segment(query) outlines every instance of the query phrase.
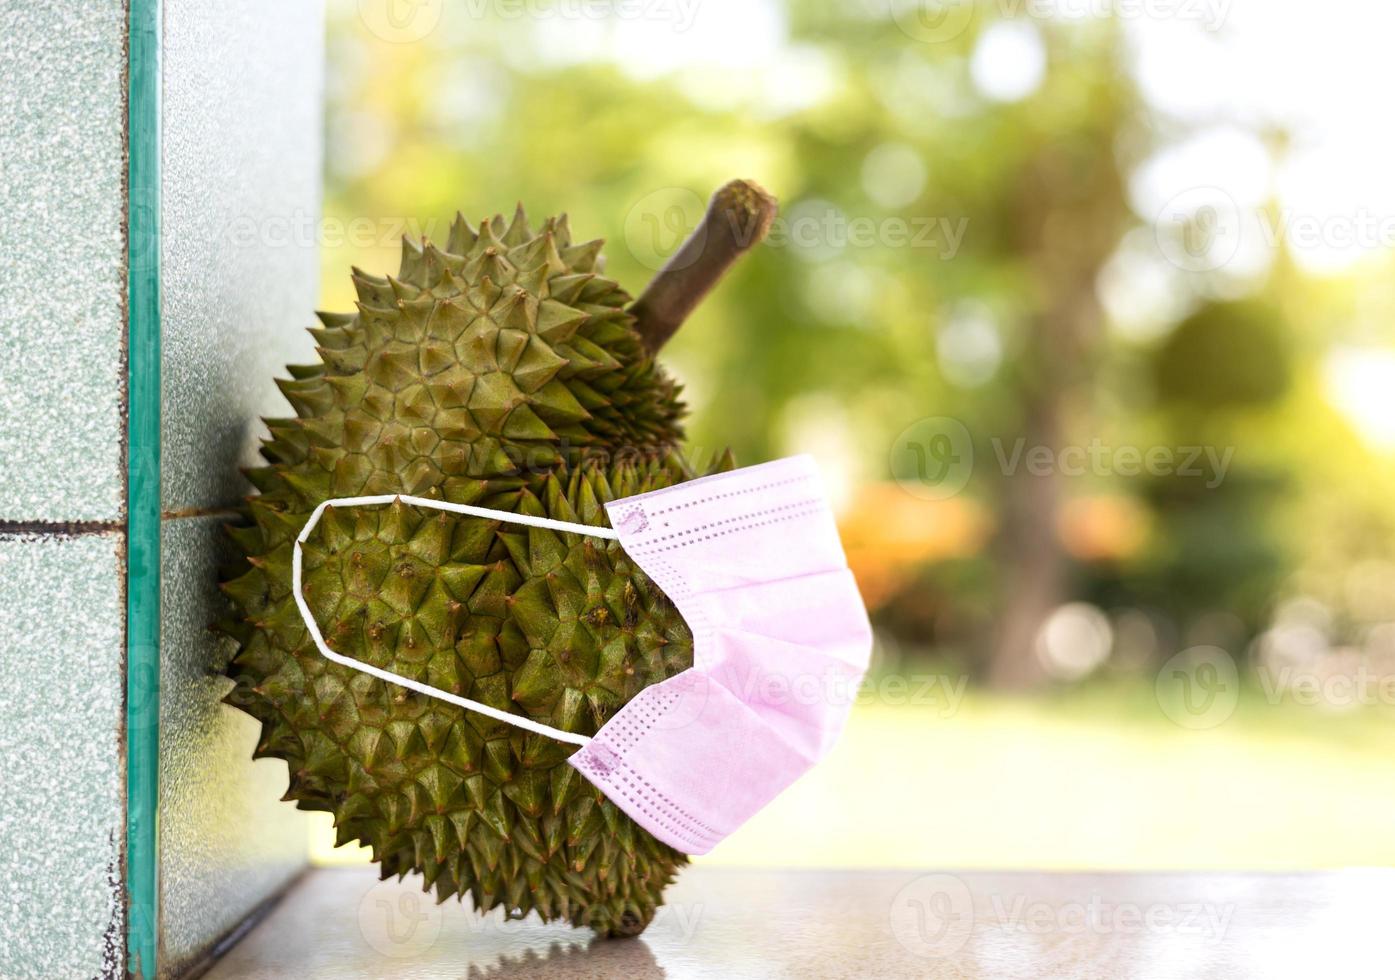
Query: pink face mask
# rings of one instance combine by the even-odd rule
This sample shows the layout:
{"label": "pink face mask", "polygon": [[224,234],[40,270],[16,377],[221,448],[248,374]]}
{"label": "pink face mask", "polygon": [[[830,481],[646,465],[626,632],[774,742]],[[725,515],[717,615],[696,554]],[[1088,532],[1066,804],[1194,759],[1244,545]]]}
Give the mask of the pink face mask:
{"label": "pink face mask", "polygon": [[703,854],[735,830],[826,754],[841,731],[871,653],[871,631],[813,460],[800,456],[716,475],[607,504],[613,530],[402,495],[407,504],[618,540],[626,552],[672,600],[694,634],[694,663],[690,669],[641,691],[591,738],[559,730],[417,682],[334,652],[326,644],[301,593],[301,549],[325,508],[391,503],[398,494],[323,501],[299,534],[293,556],[293,588],[298,607],[320,652],[333,661],[522,728],[583,746],[567,761],[653,836],[686,853]]}

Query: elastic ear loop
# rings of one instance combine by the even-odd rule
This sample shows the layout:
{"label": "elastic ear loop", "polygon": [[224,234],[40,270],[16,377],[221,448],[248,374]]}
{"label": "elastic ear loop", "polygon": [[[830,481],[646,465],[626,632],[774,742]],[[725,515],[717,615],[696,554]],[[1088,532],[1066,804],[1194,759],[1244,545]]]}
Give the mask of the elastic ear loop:
{"label": "elastic ear loop", "polygon": [[427,685],[333,651],[326,643],[303,595],[302,586],[302,547],[327,508],[334,506],[345,508],[389,504],[399,500],[412,505],[466,515],[619,541],[619,534],[611,529],[400,494],[378,495],[327,499],[318,505],[296,539],[293,551],[292,573],[293,595],[303,620],[319,652],[329,660],[383,680],[534,733],[584,747],[592,741],[590,737],[566,731]]}

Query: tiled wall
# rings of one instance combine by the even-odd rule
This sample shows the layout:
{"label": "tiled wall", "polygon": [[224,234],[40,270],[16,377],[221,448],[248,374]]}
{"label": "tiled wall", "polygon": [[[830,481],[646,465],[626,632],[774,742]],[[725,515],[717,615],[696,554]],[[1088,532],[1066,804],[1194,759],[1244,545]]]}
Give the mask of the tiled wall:
{"label": "tiled wall", "polygon": [[162,975],[182,969],[294,877],[305,861],[307,834],[303,813],[281,800],[288,778],[280,760],[250,760],[260,728],[251,718],[219,702],[231,684],[211,671],[228,654],[205,628],[217,616],[216,565],[227,549],[222,526],[246,489],[237,467],[255,461],[261,417],[289,411],[273,382],[287,363],[314,359],[313,344],[304,328],[312,324],[317,295],[316,229],[320,203],[323,10],[318,0],[165,0],[164,45],[162,320],[162,507],[168,515],[163,526],[160,865]]}
{"label": "tiled wall", "polygon": [[124,519],[124,462],[123,445],[125,246],[124,235],[125,7],[121,0],[40,0],[6,3],[0,3],[0,127],[4,135],[0,193],[0,351],[0,520],[118,521]]}
{"label": "tiled wall", "polygon": [[119,975],[125,940],[120,877],[125,832],[124,735],[124,477],[122,402],[124,395],[124,126],[125,8],[121,1],[33,0],[0,5],[0,129],[4,134],[0,205],[0,524],[0,845],[0,976],[13,980]]}
{"label": "tiled wall", "polygon": [[15,980],[118,976],[125,935],[121,899],[121,861],[124,842],[124,786],[120,750],[124,717],[122,555],[124,535],[112,532],[80,534],[0,534],[0,754],[5,769],[0,804],[0,977]]}
{"label": "tiled wall", "polygon": [[[125,237],[127,3],[122,0],[0,0],[0,130],[5,146],[0,187],[0,541],[0,855],[0,978],[124,976],[126,641],[125,576],[127,357]],[[205,627],[220,612],[215,580],[229,510],[245,491],[236,467],[253,459],[261,415],[287,411],[273,381],[283,364],[313,356],[307,334],[317,293],[316,236],[320,193],[323,12],[320,0],[163,0],[162,343],[163,505],[160,754],[160,973],[171,976],[185,969],[295,875],[305,862],[306,830],[301,813],[279,800],[287,780],[283,762],[250,760],[258,726],[220,701],[228,686],[215,668],[226,654]]]}

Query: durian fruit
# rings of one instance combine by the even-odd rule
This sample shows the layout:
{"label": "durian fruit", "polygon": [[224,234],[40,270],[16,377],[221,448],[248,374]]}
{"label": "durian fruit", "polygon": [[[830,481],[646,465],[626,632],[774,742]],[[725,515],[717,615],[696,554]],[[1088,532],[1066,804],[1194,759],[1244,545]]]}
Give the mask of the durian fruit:
{"label": "durian fruit", "polygon": [[[511,222],[497,215],[475,228],[457,217],[445,246],[405,241],[399,275],[383,279],[355,269],[356,313],[319,315],[318,364],[291,367],[280,387],[296,414],[271,420],[242,524],[229,531],[245,560],[222,585],[235,610],[226,627],[238,644],[226,673],[236,682],[226,700],[262,722],[255,757],[283,758],[289,765],[288,801],[333,814],[338,844],[361,841],[387,876],[418,872],[439,900],[468,894],[477,908],[590,926],[605,935],[635,935],[648,924],[685,857],[645,832],[564,761],[575,748],[329,662],[314,647],[291,595],[291,545],[317,504],[331,497],[402,493],[604,526],[602,503],[698,476],[679,450],[683,410],[677,387],[653,361],[655,340],[627,309],[630,297],[602,272],[601,241],[573,244],[565,215],[531,228],[520,205]],[[329,645],[350,657],[561,729],[591,735],[638,691],[691,665],[691,635],[670,602],[613,541],[416,508],[401,503],[327,511],[304,547],[304,592]],[[661,272],[648,305],[681,317],[729,263],[720,229],[685,268]],[[715,196],[747,208],[774,205],[752,185],[737,182]]]}

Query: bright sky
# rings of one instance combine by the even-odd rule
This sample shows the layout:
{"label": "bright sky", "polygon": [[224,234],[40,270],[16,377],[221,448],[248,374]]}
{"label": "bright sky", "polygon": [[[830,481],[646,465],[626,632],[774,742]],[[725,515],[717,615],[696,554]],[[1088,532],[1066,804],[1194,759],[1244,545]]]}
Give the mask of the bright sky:
{"label": "bright sky", "polygon": [[[1162,212],[1171,202],[1212,208],[1230,237],[1217,237],[1238,278],[1262,273],[1280,240],[1287,243],[1298,263],[1313,274],[1342,273],[1354,263],[1395,246],[1395,132],[1386,103],[1395,71],[1389,48],[1395,29],[1395,6],[1363,0],[1328,0],[1323,4],[1292,0],[1206,0],[1226,12],[1217,31],[1208,33],[1177,22],[1139,22],[1134,32],[1139,48],[1137,75],[1149,99],[1162,110],[1201,129],[1195,136],[1145,169],[1134,185],[1135,206],[1144,214]],[[1325,359],[1324,383],[1329,401],[1341,411],[1374,450],[1395,452],[1395,348],[1343,347]],[[1280,122],[1292,139],[1287,158],[1275,168],[1253,131]],[[1151,280],[1157,300],[1166,280],[1139,260],[1132,287]],[[1278,220],[1260,214],[1259,205],[1277,198]]]}
{"label": "bright sky", "polygon": [[[1330,0],[1321,4],[1291,0],[1195,0],[1227,12],[1214,33],[1180,21],[1138,21],[1134,33],[1139,45],[1138,77],[1153,104],[1202,130],[1177,152],[1174,171],[1159,176],[1150,198],[1207,182],[1226,192],[1243,211],[1276,191],[1283,211],[1277,231],[1286,237],[1301,262],[1312,271],[1337,270],[1377,247],[1395,245],[1395,134],[1386,105],[1393,75],[1389,44],[1395,33],[1395,7],[1366,0]],[[1293,138],[1289,159],[1275,172],[1246,130],[1281,123]]]}

